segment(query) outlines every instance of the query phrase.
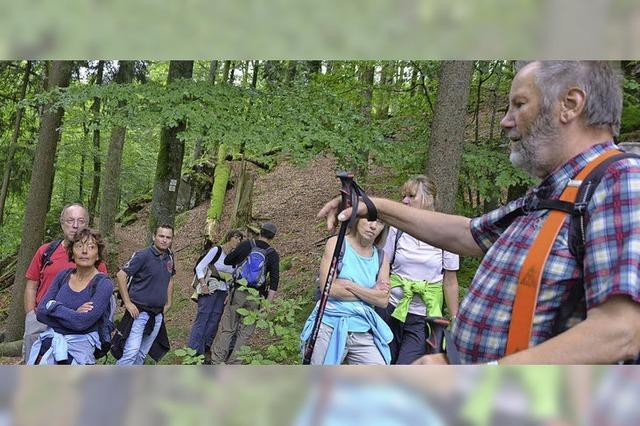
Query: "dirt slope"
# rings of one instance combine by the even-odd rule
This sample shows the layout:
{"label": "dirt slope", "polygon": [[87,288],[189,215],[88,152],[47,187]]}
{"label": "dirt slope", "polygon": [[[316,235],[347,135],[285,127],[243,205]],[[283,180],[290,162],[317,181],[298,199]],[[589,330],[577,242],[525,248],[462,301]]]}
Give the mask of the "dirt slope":
{"label": "dirt slope", "polygon": [[[328,235],[324,223],[316,219],[316,214],[324,203],[339,192],[339,182],[335,177],[335,161],[324,157],[317,157],[301,168],[290,164],[281,164],[268,174],[260,174],[255,181],[253,205],[253,216],[259,222],[271,219],[279,229],[273,244],[280,254],[281,259],[291,259],[291,268],[281,275],[280,297],[294,296],[303,292],[312,285],[323,247],[316,247],[314,243]],[[175,280],[174,307],[167,320],[172,348],[186,346],[190,327],[196,311],[196,305],[189,300],[192,269],[200,251],[208,205],[208,201],[177,217],[176,232],[173,248],[176,254],[177,274]],[[121,266],[134,251],[143,248],[146,235],[147,206],[142,212],[138,221],[126,227],[116,226],[116,237],[120,242],[118,248],[118,260]],[[233,189],[227,192],[221,224],[218,228],[216,238],[220,239],[229,227],[235,193]]]}

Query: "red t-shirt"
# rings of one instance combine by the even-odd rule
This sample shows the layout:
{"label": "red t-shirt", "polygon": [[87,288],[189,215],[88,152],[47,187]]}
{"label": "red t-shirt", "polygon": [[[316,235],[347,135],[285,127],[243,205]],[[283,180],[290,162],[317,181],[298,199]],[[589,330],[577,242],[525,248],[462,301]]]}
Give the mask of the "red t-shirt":
{"label": "red t-shirt", "polygon": [[[51,262],[40,274],[42,256],[50,243],[46,243],[39,247],[32,260],[25,275],[26,279],[38,282],[35,304],[37,305],[44,296],[49,288],[55,277],[61,270],[75,267],[75,263],[69,261],[67,251],[61,242],[51,256]],[[107,270],[105,264],[101,261],[98,267],[99,272],[107,274]]]}

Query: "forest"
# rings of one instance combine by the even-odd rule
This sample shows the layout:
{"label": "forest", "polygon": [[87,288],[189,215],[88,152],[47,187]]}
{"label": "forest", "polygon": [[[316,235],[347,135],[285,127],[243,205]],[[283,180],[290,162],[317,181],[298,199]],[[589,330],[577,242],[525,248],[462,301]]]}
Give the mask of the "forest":
{"label": "forest", "polygon": [[[81,203],[89,209],[91,227],[97,228],[108,241],[108,270],[112,276],[133,251],[147,246],[157,224],[172,223],[181,239],[174,243],[178,268],[176,298],[168,327],[173,352],[162,363],[189,364],[203,361],[184,348],[195,307],[189,300],[192,270],[206,236],[218,242],[230,227],[256,233],[261,222],[272,219],[283,231],[274,244],[281,254],[281,287],[272,309],[246,315],[245,321],[257,323],[258,331],[243,354],[246,364],[299,364],[299,332],[313,304],[314,280],[322,250],[318,243],[329,234],[315,216],[320,206],[340,190],[335,171],[350,170],[364,190],[399,200],[399,187],[410,175],[427,174],[438,186],[437,210],[474,217],[524,193],[534,180],[509,162],[509,145],[499,123],[507,108],[509,88],[515,72],[514,60],[452,61],[396,60],[392,61],[268,60],[155,61],[151,60],[33,61],[0,61],[0,175],[0,303],[0,363],[17,363],[16,344],[24,332],[24,274],[38,246],[60,236],[59,214],[64,204]],[[624,104],[620,142],[638,141],[640,133],[640,63],[636,61],[618,62],[623,78]],[[458,276],[461,294],[472,279],[478,260],[464,258]]]}

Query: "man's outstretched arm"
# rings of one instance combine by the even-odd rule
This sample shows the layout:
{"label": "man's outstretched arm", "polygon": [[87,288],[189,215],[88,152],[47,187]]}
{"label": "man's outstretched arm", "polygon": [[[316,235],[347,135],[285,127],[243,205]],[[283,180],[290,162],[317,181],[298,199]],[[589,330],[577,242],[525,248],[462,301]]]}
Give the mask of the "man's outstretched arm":
{"label": "man's outstretched arm", "polygon": [[[471,234],[470,225],[470,219],[462,216],[451,215],[425,210],[410,207],[391,200],[380,198],[371,198],[378,212],[378,218],[386,223],[399,229],[422,241],[432,245],[460,255],[481,257],[484,253]],[[339,220],[348,220],[351,214],[351,208],[345,209],[338,217],[340,201],[339,197],[327,203],[318,214],[318,217],[326,217],[328,229],[332,230],[337,226]],[[358,203],[358,216],[366,218],[367,210],[365,203]]]}

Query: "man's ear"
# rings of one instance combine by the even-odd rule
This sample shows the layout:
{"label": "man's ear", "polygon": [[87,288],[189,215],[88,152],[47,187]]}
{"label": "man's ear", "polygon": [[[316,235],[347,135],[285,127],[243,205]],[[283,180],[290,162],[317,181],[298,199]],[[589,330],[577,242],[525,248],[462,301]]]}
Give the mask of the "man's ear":
{"label": "man's ear", "polygon": [[572,87],[567,92],[560,104],[560,120],[562,124],[567,124],[579,117],[582,113],[584,109],[586,100],[586,93],[581,89],[577,87]]}

